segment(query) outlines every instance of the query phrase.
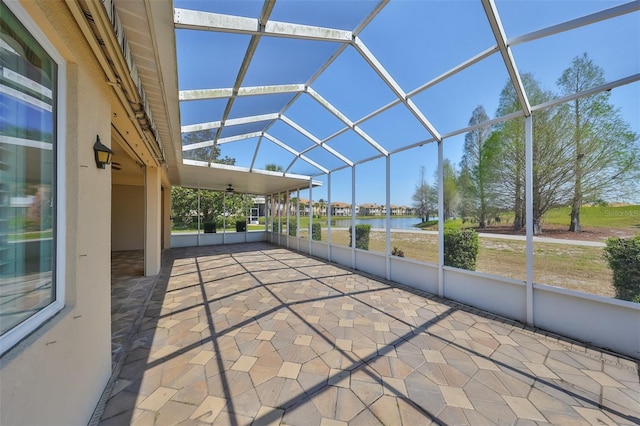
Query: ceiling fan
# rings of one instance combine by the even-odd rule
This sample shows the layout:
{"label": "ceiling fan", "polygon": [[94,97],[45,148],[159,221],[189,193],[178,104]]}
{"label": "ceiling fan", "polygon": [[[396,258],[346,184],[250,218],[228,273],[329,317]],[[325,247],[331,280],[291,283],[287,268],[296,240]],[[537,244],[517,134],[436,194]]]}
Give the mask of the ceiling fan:
{"label": "ceiling fan", "polygon": [[230,183],[229,185],[228,183],[228,187],[226,188],[226,192],[229,193],[234,193],[235,191],[235,190]]}

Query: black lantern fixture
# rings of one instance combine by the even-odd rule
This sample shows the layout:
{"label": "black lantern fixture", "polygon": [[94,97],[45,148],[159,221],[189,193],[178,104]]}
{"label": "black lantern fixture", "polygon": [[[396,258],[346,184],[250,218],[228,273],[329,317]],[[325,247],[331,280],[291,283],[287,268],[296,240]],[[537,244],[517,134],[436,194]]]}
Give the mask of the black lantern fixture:
{"label": "black lantern fixture", "polygon": [[93,147],[95,155],[95,159],[97,167],[101,169],[105,169],[105,165],[110,164],[112,159],[113,151],[109,148],[100,142],[99,134],[97,137],[96,141]]}

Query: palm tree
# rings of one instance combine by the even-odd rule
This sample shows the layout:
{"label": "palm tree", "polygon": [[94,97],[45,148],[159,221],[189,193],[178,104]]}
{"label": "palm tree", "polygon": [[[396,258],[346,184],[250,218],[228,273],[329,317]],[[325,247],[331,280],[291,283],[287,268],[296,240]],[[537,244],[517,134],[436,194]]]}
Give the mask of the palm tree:
{"label": "palm tree", "polygon": [[318,202],[320,209],[320,215],[326,215],[325,209],[326,205],[326,204],[325,200],[321,198]]}

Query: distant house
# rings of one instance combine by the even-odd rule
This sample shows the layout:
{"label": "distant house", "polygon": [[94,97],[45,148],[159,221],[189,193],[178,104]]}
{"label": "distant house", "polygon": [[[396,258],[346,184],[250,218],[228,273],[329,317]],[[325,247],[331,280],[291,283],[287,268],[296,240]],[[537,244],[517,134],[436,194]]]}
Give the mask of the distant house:
{"label": "distant house", "polygon": [[352,212],[351,204],[346,203],[342,202],[334,202],[332,203],[331,204],[331,215],[334,216],[351,216]]}
{"label": "distant house", "polygon": [[327,212],[327,204],[323,199],[316,201],[313,204],[313,214],[316,215],[326,216]]}
{"label": "distant house", "polygon": [[[356,207],[356,215],[369,216],[378,216],[387,214],[386,206],[373,203],[364,203]],[[334,216],[351,216],[351,204],[340,202],[335,202],[331,204],[331,214]],[[415,215],[415,209],[411,207],[405,206],[390,205],[390,215]]]}
{"label": "distant house", "polygon": [[417,211],[414,207],[402,206],[403,210],[404,208],[405,215],[417,215]]}
{"label": "distant house", "polygon": [[386,214],[386,207],[374,204],[368,203],[366,203],[359,206],[360,214],[363,215],[367,216],[380,215]]}
{"label": "distant house", "polygon": [[[310,209],[309,206],[309,201],[308,199],[300,198],[299,202],[300,208],[300,216],[309,216]],[[295,212],[295,204],[293,208]]]}
{"label": "distant house", "polygon": [[300,216],[309,216],[309,200],[302,198],[301,197],[298,201],[295,197],[291,197],[289,205],[289,213],[291,217],[296,217],[297,215],[298,202],[299,202]]}
{"label": "distant house", "polygon": [[411,207],[405,206],[401,206],[391,205],[391,215],[414,215],[416,210]]}

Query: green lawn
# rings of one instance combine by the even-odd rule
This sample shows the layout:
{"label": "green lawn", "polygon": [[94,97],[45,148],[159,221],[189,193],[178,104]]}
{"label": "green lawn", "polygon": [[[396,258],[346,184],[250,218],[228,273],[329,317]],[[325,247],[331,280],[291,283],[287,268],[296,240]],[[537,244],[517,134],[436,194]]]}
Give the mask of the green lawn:
{"label": "green lawn", "polygon": [[[618,229],[634,227],[640,231],[640,205],[630,205],[613,207],[605,206],[589,206],[581,208],[580,217],[582,226],[604,228],[614,228]],[[570,207],[563,207],[550,210],[543,217],[543,223],[565,225],[568,227],[570,223]]]}
{"label": "green lawn", "polygon": [[[582,226],[588,228],[630,229],[629,228],[637,229],[640,233],[640,205],[629,205],[627,206],[588,206],[582,207],[580,217]],[[569,228],[571,207],[560,207],[549,210],[543,217],[543,229],[545,225],[561,225]],[[446,220],[445,227],[450,228],[476,227],[477,223],[467,222],[463,224],[461,219]],[[509,224],[513,222],[513,213],[504,213],[500,215],[503,224]],[[423,227],[421,229],[437,230],[437,223]]]}
{"label": "green lawn", "polygon": [[[603,249],[598,247],[578,246],[536,242],[534,246],[534,282],[610,297],[615,295],[612,283],[612,273],[603,257]],[[477,271],[525,281],[526,277],[526,263],[525,242],[492,238],[481,238],[477,263]],[[437,234],[393,232],[391,246],[401,248],[407,258],[434,263],[438,263],[438,251]],[[372,231],[370,235],[370,243],[369,247],[371,251],[384,253],[386,249],[386,233]],[[332,243],[340,245],[349,246],[348,231],[332,231]],[[323,241],[327,241],[326,230],[322,236]]]}

